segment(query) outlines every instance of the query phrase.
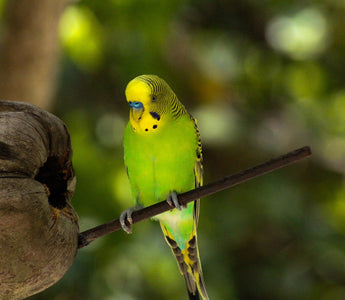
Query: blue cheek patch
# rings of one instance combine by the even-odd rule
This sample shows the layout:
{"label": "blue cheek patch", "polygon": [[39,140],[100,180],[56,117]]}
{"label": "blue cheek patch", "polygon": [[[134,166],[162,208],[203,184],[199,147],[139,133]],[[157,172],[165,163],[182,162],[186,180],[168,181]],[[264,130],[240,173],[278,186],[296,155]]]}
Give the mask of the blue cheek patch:
{"label": "blue cheek patch", "polygon": [[142,102],[137,101],[131,102],[133,101],[129,101],[129,104],[131,108],[138,109],[143,109],[143,105]]}

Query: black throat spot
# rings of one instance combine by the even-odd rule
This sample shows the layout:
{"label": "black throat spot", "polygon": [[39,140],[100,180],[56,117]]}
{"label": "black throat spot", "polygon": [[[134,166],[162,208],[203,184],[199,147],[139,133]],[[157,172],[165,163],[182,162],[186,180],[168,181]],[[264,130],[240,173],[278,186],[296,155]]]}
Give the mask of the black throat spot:
{"label": "black throat spot", "polygon": [[155,119],[159,121],[161,117],[160,116],[158,113],[154,112],[150,112],[151,116]]}

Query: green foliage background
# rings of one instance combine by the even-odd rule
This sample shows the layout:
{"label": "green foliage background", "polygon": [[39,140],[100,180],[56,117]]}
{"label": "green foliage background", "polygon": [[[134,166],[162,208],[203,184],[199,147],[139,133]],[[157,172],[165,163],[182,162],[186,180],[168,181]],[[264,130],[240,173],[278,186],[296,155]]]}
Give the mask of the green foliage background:
{"label": "green foliage background", "polygon": [[[139,0],[81,0],[67,8],[60,23],[62,67],[54,112],[67,124],[71,134],[78,182],[73,204],[79,215],[81,231],[115,218],[132,203],[123,163],[122,134],[128,118],[128,109],[123,92],[128,81],[140,74],[157,74],[167,81],[190,112],[197,118],[204,147],[205,175],[206,183],[305,145],[311,145],[313,152],[312,158],[202,200],[199,227],[199,243],[206,283],[211,299],[345,299],[345,85],[344,81],[345,67],[345,5],[343,0],[290,1],[274,0],[257,1],[253,0],[171,0],[167,1]],[[102,238],[80,251],[72,267],[59,283],[30,299],[102,299],[106,300],[163,299],[187,299],[183,279],[156,223],[148,221],[134,226],[132,235],[118,232]]]}

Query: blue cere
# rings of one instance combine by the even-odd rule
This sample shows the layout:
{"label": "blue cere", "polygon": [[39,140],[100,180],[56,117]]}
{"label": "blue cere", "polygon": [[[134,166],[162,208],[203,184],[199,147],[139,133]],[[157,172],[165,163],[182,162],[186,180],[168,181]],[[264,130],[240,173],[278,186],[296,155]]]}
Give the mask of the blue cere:
{"label": "blue cere", "polygon": [[131,108],[138,109],[142,109],[143,107],[143,106],[142,102],[137,101],[131,102],[133,101],[129,101],[129,104]]}

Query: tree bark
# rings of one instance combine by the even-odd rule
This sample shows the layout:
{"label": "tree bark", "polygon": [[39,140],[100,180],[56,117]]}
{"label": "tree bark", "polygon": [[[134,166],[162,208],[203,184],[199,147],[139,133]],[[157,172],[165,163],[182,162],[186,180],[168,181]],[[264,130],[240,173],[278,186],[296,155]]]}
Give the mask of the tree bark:
{"label": "tree bark", "polygon": [[7,4],[5,12],[5,29],[2,43],[3,45],[0,60],[0,98],[5,99],[18,100],[32,103],[50,111],[52,107],[52,102],[55,90],[55,86],[58,67],[58,28],[59,20],[65,6],[71,0],[9,0]]}
{"label": "tree bark", "polygon": [[18,102],[0,101],[0,299],[21,299],[42,291],[56,282],[62,277],[71,265],[77,252],[78,234],[79,230],[77,216],[70,203],[75,187],[75,175],[71,161],[72,152],[69,134],[64,124],[56,117],[32,105]]}

